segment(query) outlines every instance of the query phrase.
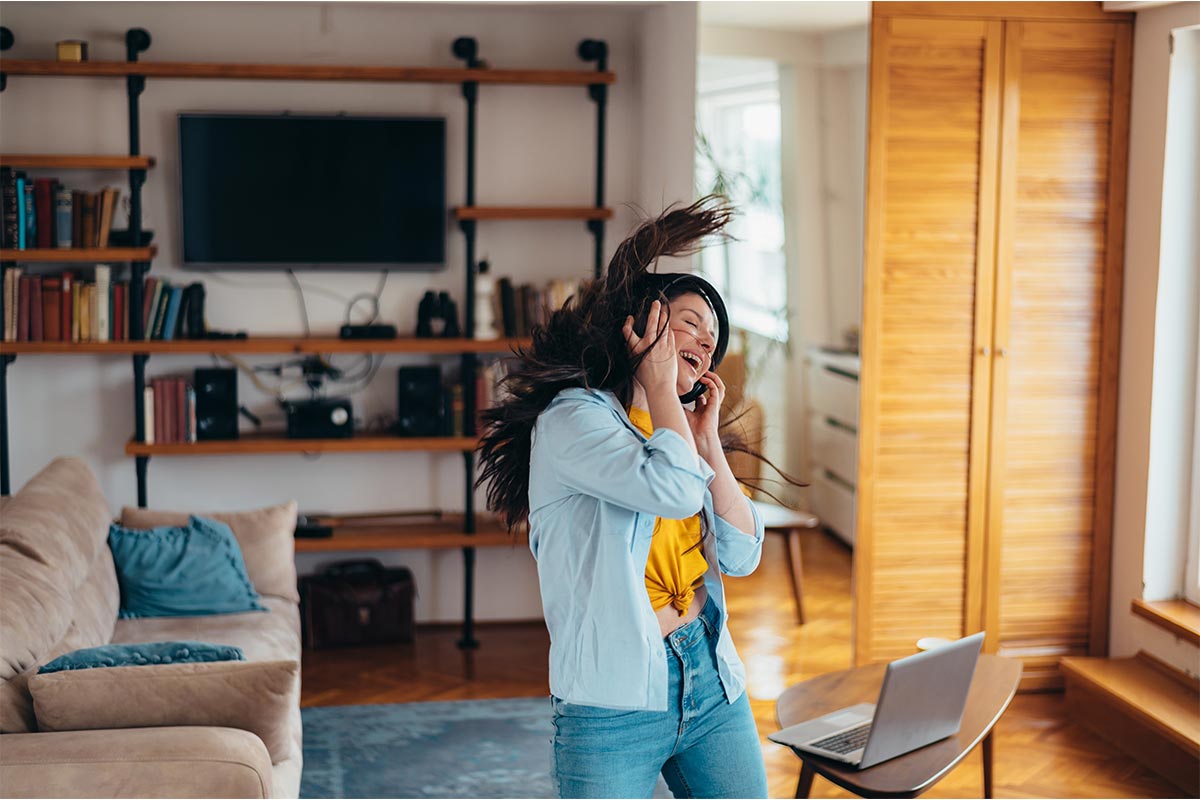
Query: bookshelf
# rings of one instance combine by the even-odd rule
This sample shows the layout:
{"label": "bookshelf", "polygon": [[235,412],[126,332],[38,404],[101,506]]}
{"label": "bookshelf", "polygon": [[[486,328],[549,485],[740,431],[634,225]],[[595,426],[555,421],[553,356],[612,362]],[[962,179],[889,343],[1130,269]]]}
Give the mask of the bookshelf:
{"label": "bookshelf", "polygon": [[[67,62],[5,58],[0,61],[0,92],[9,76],[124,78],[129,104],[129,153],[121,155],[0,155],[0,163],[18,168],[129,170],[130,241],[139,242],[142,232],[140,189],[155,159],[140,153],[139,100],[147,78],[422,83],[458,84],[465,103],[465,204],[449,212],[465,239],[463,330],[474,330],[477,222],[537,220],[583,222],[593,238],[593,273],[598,279],[602,269],[605,224],[614,214],[604,203],[606,93],[617,77],[607,69],[607,43],[591,39],[578,43],[577,56],[595,69],[569,70],[493,69],[480,60],[475,38],[455,38],[450,50],[463,67],[163,62],[139,61],[152,42],[148,32],[136,27],[125,32],[126,61]],[[460,379],[464,387],[474,387],[478,355],[511,351],[530,342],[526,339],[437,339],[345,340],[322,337],[267,336],[242,339],[144,341],[141,316],[132,314],[129,342],[6,342],[0,345],[0,494],[9,494],[7,369],[17,356],[130,355],[134,366],[134,434],[124,451],[136,461],[138,506],[147,506],[146,478],[150,457],[330,452],[404,452],[461,453],[464,461],[464,513],[432,523],[340,528],[328,539],[296,539],[297,552],[403,548],[462,548],[464,569],[464,616],[460,648],[478,647],[473,628],[475,548],[514,545],[514,540],[494,522],[480,521],[474,509],[475,392],[464,391],[464,436],[412,439],[368,435],[345,439],[299,440],[276,434],[247,435],[238,440],[169,444],[145,444],[143,396],[146,362],[153,354],[394,353],[458,356],[461,360]],[[519,85],[584,89],[596,108],[594,205],[588,206],[476,206],[476,120],[479,88],[490,85]],[[129,307],[141,309],[144,280],[157,251],[153,248],[1,250],[0,262],[129,262],[132,266]],[[15,36],[3,29],[3,50],[12,46]]]}

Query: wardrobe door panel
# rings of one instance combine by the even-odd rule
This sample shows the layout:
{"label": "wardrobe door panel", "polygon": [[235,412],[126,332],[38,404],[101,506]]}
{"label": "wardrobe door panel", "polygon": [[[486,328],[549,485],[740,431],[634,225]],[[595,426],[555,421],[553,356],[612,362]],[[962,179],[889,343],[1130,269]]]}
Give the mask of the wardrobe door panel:
{"label": "wardrobe door panel", "polygon": [[916,640],[924,636],[958,637],[981,622],[982,549],[983,505],[969,503],[973,491],[983,497],[986,450],[988,360],[980,354],[990,336],[1001,23],[993,21],[888,18],[878,3],[872,28],[867,207],[859,441],[859,509],[856,542],[855,658],[859,664],[914,653]]}
{"label": "wardrobe door panel", "polygon": [[1092,607],[1106,603],[1108,576],[1094,571],[1109,546],[1111,471],[1111,407],[1115,381],[1104,349],[1116,342],[1114,303],[1119,302],[1119,252],[1113,253],[1114,226],[1123,224],[1109,202],[1114,181],[1123,187],[1124,162],[1113,136],[1121,136],[1123,100],[1113,76],[1128,66],[1128,28],[1124,24],[1007,22],[997,262],[986,604],[989,649],[1026,658],[1026,687],[1055,685],[1057,659],[1067,655],[1084,655],[1096,649]]}

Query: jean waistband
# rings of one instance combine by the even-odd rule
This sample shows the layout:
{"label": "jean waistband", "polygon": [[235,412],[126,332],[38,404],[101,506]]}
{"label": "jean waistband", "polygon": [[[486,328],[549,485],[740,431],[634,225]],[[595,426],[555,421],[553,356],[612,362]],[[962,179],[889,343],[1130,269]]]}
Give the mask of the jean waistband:
{"label": "jean waistband", "polygon": [[673,631],[665,637],[666,642],[677,649],[686,648],[705,635],[714,636],[720,629],[720,612],[713,599],[709,596],[697,617]]}

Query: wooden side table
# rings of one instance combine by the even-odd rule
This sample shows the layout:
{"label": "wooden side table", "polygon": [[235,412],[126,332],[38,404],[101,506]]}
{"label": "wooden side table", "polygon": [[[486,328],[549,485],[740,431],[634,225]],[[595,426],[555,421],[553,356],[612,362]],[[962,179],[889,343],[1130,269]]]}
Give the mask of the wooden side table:
{"label": "wooden side table", "polygon": [[[793,749],[803,763],[795,797],[808,798],[815,774],[819,774],[845,789],[863,797],[917,797],[939,781],[978,744],[982,743],[984,770],[984,798],[992,798],[993,776],[992,729],[1009,705],[1016,692],[1022,670],[1021,661],[982,653],[971,685],[960,730],[950,737],[861,771],[847,764]],[[874,664],[817,677],[785,690],[777,702],[777,719],[781,727],[787,727],[859,703],[877,701],[886,665]]]}
{"label": "wooden side table", "polygon": [[803,607],[802,574],[802,560],[800,534],[802,530],[816,528],[820,523],[816,516],[807,512],[795,510],[773,503],[754,500],[754,504],[762,519],[767,533],[782,533],[785,537],[788,553],[788,566],[791,579],[797,620],[800,625],[805,622]]}

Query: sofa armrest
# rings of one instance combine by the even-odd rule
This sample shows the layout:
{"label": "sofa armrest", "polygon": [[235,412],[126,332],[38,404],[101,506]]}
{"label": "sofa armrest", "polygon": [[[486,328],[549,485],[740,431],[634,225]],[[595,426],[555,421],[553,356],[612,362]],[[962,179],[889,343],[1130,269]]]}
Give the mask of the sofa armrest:
{"label": "sofa armrest", "polygon": [[272,765],[265,744],[251,732],[231,728],[197,726],[11,734],[0,736],[0,797],[186,798],[227,797],[267,798],[271,796]]}

